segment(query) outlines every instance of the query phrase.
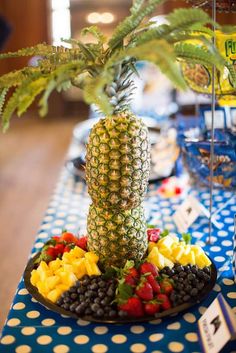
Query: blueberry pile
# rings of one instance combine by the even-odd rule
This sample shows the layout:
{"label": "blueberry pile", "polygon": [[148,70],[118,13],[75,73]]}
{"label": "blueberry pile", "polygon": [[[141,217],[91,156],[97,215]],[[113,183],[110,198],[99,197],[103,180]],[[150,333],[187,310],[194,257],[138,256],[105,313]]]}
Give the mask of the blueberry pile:
{"label": "blueberry pile", "polygon": [[57,302],[57,305],[68,311],[78,314],[78,316],[92,316],[96,318],[115,318],[117,315],[117,311],[116,306],[112,303],[115,298],[116,287],[117,285],[115,279],[104,280],[101,276],[91,276],[85,275],[81,280],[77,281],[75,285],[71,287],[68,291],[64,292]]}
{"label": "blueberry pile", "polygon": [[202,269],[199,269],[198,266],[192,265],[183,266],[178,264],[174,264],[176,265],[171,269],[167,267],[163,268],[160,272],[161,275],[165,275],[169,277],[173,280],[173,285],[174,289],[170,295],[170,299],[174,307],[184,303],[190,301],[190,299],[196,297],[203,290],[204,286],[208,284],[210,280],[210,268],[206,267]]}

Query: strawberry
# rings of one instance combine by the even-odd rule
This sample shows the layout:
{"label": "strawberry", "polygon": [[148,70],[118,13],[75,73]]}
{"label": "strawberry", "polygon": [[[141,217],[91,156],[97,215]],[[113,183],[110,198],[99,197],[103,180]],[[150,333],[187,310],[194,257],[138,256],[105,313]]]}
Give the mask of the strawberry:
{"label": "strawberry", "polygon": [[166,294],[169,295],[173,290],[173,286],[171,282],[168,278],[164,278],[160,283],[161,291]]}
{"label": "strawberry", "polygon": [[159,284],[155,278],[151,273],[150,275],[149,275],[146,277],[148,282],[152,287],[154,293],[161,293],[161,288]]}
{"label": "strawberry", "polygon": [[163,310],[167,310],[171,308],[171,302],[169,300],[168,296],[165,294],[158,294],[157,297],[158,301],[162,302],[161,303],[161,307]]}
{"label": "strawberry", "polygon": [[139,269],[141,274],[151,273],[154,277],[158,276],[159,274],[156,266],[151,263],[147,262],[142,263]]}
{"label": "strawberry", "polygon": [[160,303],[159,303],[155,300],[151,301],[150,301],[144,304],[144,309],[145,313],[149,315],[153,315],[158,312],[159,312],[161,307]]}
{"label": "strawberry", "polygon": [[136,286],[137,282],[139,278],[139,274],[136,268],[133,267],[128,269],[124,272],[128,274],[125,274],[124,277],[125,283],[129,284],[131,286]]}
{"label": "strawberry", "polygon": [[52,259],[50,261],[55,259],[57,255],[55,251],[55,248],[50,246],[45,250],[45,254],[50,258]]}
{"label": "strawberry", "polygon": [[136,288],[135,292],[138,297],[147,301],[152,300],[153,298],[153,290],[151,284],[147,281],[145,277],[142,277],[140,282],[138,286]]}
{"label": "strawberry", "polygon": [[86,251],[87,251],[87,242],[88,238],[89,237],[85,236],[83,237],[82,237],[76,240],[76,245]]}
{"label": "strawberry", "polygon": [[71,250],[71,248],[67,245],[66,245],[63,251],[63,253],[68,252],[72,251]]}
{"label": "strawberry", "polygon": [[64,232],[64,234],[63,232],[60,238],[62,242],[63,241],[70,243],[72,242],[76,243],[77,239],[73,234],[68,232]]}
{"label": "strawberry", "polygon": [[60,240],[60,236],[53,236],[52,238],[57,244]]}
{"label": "strawberry", "polygon": [[58,257],[58,255],[63,253],[64,251],[65,245],[61,243],[59,243],[55,245],[54,248],[55,253]]}
{"label": "strawberry", "polygon": [[143,306],[141,301],[139,298],[135,297],[131,297],[123,304],[118,305],[119,310],[121,310],[127,312],[128,316],[135,317],[142,317],[144,314]]}
{"label": "strawberry", "polygon": [[161,231],[159,228],[152,228],[147,230],[148,241],[155,242],[156,242],[160,239],[160,235]]}

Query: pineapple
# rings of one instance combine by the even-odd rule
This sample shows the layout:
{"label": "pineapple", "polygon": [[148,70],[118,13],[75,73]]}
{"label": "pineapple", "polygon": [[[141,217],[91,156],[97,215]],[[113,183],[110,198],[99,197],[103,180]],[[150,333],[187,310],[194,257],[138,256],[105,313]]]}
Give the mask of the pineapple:
{"label": "pineapple", "polygon": [[[42,117],[47,114],[49,97],[54,88],[58,91],[66,90],[73,85],[83,89],[85,101],[89,104],[95,104],[105,116],[92,129],[87,147],[86,168],[86,175],[88,190],[93,202],[90,207],[87,224],[88,232],[88,247],[98,255],[106,267],[111,265],[122,266],[127,259],[141,259],[147,248],[147,240],[142,202],[147,188],[150,162],[150,151],[147,134],[147,129],[141,120],[136,118],[129,110],[129,105],[133,91],[132,74],[136,72],[134,63],[139,60],[149,61],[158,66],[163,73],[179,88],[186,89],[186,83],[176,61],[198,64],[208,67],[213,64],[219,72],[224,66],[224,60],[211,41],[201,37],[199,33],[212,33],[207,25],[212,22],[208,14],[198,9],[178,9],[167,16],[167,23],[157,26],[142,22],[165,0],[134,0],[128,17],[119,24],[108,41],[98,27],[92,26],[83,30],[82,35],[94,36],[94,41],[86,43],[77,39],[65,40],[71,44],[73,48],[56,47],[42,43],[30,48],[21,49],[14,53],[0,54],[0,58],[24,56],[41,56],[37,66],[25,68],[0,76],[0,112],[4,130],[8,129],[11,116],[16,112],[20,116],[27,110],[37,96],[41,94],[39,102],[39,112]],[[232,65],[227,62],[227,67],[232,83],[236,88],[236,74]],[[48,272],[44,273],[42,268],[42,276],[50,275]],[[186,43],[197,36],[198,40]],[[70,258],[65,257],[65,262],[70,262]],[[159,251],[155,246],[152,251]],[[55,292],[51,295],[55,299]]]}
{"label": "pineapple", "polygon": [[148,130],[141,119],[137,119],[131,112],[122,112],[115,115],[102,119],[94,126],[90,134],[87,147],[86,166],[86,175],[88,186],[88,191],[94,204],[98,207],[106,209],[115,208],[126,210],[139,206],[143,200],[147,189],[150,166],[150,148],[148,140]]}
{"label": "pineapple", "polygon": [[127,210],[122,210],[118,208],[104,210],[103,208],[97,208],[92,204],[89,209],[88,222],[88,248],[98,254],[100,260],[106,267],[112,265],[118,266],[120,267],[124,265],[127,259],[141,260],[147,248],[147,243],[146,226],[143,208],[141,206]]}

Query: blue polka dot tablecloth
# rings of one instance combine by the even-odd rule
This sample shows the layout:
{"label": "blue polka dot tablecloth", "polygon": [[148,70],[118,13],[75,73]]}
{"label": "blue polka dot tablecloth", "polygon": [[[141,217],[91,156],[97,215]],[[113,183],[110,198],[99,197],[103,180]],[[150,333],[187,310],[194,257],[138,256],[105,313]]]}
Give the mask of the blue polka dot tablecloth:
{"label": "blue polka dot tablecloth", "polygon": [[[85,353],[125,352],[140,353],[164,353],[181,352],[196,353],[201,351],[197,334],[197,321],[220,291],[236,314],[236,287],[234,283],[232,269],[230,260],[232,255],[234,230],[233,219],[236,212],[236,204],[234,194],[228,191],[214,190],[214,206],[216,210],[227,204],[216,216],[218,223],[223,227],[219,230],[214,228],[211,245],[204,245],[208,232],[208,220],[203,217],[199,217],[190,230],[193,236],[193,241],[201,245],[214,260],[220,274],[214,289],[209,297],[200,304],[187,311],[165,319],[160,319],[146,323],[129,324],[123,325],[99,324],[63,317],[45,308],[31,297],[25,288],[23,280],[21,279],[5,325],[2,334],[0,349],[1,353]],[[87,194],[85,182],[77,181],[64,170],[63,170],[38,234],[31,256],[40,250],[44,242],[52,235],[60,234],[62,229],[86,234],[86,216],[90,202]],[[160,227],[176,232],[171,216],[180,202],[182,198],[163,199],[154,192],[158,185],[152,184],[145,205],[147,221]],[[209,204],[209,194],[207,190],[191,191],[207,208]],[[227,353],[236,351],[236,342],[230,342],[222,352]]]}

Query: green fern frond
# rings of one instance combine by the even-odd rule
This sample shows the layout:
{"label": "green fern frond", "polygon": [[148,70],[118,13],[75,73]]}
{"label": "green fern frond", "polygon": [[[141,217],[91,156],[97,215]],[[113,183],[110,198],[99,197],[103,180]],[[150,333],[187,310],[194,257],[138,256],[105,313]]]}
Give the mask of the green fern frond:
{"label": "green fern frond", "polygon": [[160,4],[165,0],[148,0],[146,6],[138,6],[138,10],[134,12],[128,17],[118,25],[114,32],[114,33],[108,43],[110,50],[112,51],[123,43],[124,38],[137,28],[142,21],[147,15],[151,14],[158,4]]}
{"label": "green fern frond", "polygon": [[[168,20],[169,25],[172,30],[177,28],[178,29],[187,28],[195,23],[208,24],[212,23],[212,20],[207,13],[200,9],[194,8],[190,9],[182,8],[181,9],[177,9],[173,11],[173,12],[166,16],[167,22]],[[216,25],[215,23],[216,27],[218,27],[217,23]]]}
{"label": "green fern frond", "polygon": [[100,29],[96,26],[85,27],[81,32],[81,35],[84,36],[88,34],[90,34],[94,36],[94,38],[98,40],[98,43],[96,44],[103,45],[106,41],[107,40],[106,36],[104,36]]}
{"label": "green fern frond", "polygon": [[145,1],[146,0],[134,0],[133,3],[133,4],[130,10],[130,13],[133,14],[137,13],[139,11],[143,5]]}
{"label": "green fern frond", "polygon": [[0,87],[6,87],[10,88],[11,87],[15,87],[19,85],[28,77],[33,74],[40,71],[39,70],[38,68],[31,67],[27,67],[20,70],[16,70],[12,72],[10,72],[0,77]]}
{"label": "green fern frond", "polygon": [[4,88],[0,90],[0,117],[2,114],[2,112],[6,97],[7,94],[9,90],[8,88]]}
{"label": "green fern frond", "polygon": [[65,51],[67,49],[63,47],[55,47],[44,43],[40,43],[33,47],[29,47],[27,48],[21,49],[15,52],[11,52],[5,53],[0,54],[0,59],[8,58],[12,57],[31,56],[36,56],[34,55],[41,56],[46,56],[52,54],[54,54],[61,50]]}

